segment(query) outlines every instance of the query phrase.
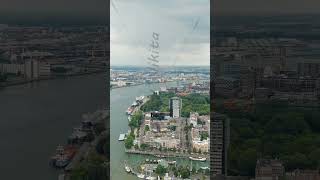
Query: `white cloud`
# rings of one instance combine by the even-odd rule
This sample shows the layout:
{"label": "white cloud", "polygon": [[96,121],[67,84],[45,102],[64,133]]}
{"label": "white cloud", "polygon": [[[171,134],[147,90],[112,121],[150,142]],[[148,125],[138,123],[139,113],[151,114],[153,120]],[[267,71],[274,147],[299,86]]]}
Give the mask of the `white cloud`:
{"label": "white cloud", "polygon": [[[209,6],[209,2],[204,0],[166,0],[162,1],[156,0],[134,0],[130,1],[126,0],[114,0],[115,8],[111,6],[111,65],[145,65],[147,56],[149,55],[148,46],[151,42],[153,32],[160,33],[160,65],[173,65],[176,60],[176,65],[209,65],[209,52],[210,32],[209,17],[210,11]],[[193,33],[192,30],[197,19],[199,19],[199,24]]]}

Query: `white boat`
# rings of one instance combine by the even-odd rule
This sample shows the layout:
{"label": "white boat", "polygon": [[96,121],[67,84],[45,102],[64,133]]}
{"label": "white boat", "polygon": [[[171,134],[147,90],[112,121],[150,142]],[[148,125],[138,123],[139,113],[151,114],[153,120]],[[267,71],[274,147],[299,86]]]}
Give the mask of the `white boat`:
{"label": "white boat", "polygon": [[200,169],[205,170],[209,170],[211,168],[207,167],[200,167]]}
{"label": "white boat", "polygon": [[126,134],[120,134],[119,137],[118,141],[119,140],[120,141],[124,141],[126,137]]}
{"label": "white boat", "polygon": [[149,176],[145,178],[148,180],[154,180],[158,178],[155,177]]}
{"label": "white boat", "polygon": [[206,158],[204,157],[189,157],[189,159],[196,161],[206,161]]}
{"label": "white boat", "polygon": [[169,161],[168,164],[172,165],[176,164],[176,161]]}
{"label": "white boat", "polygon": [[145,175],[143,174],[138,174],[137,177],[143,179],[145,178]]}
{"label": "white boat", "polygon": [[132,105],[133,106],[138,106],[138,103],[137,102],[133,102]]}
{"label": "white boat", "polygon": [[125,165],[125,169],[127,173],[130,173],[131,171],[130,167],[126,166]]}

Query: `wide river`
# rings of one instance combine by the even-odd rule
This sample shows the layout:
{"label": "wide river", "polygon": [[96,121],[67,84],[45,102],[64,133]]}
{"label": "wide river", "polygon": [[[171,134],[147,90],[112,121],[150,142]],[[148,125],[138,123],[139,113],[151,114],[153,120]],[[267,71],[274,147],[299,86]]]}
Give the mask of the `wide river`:
{"label": "wide river", "polygon": [[[125,160],[131,167],[135,168],[142,162],[147,158],[151,159],[155,159],[155,157],[136,155],[130,155],[125,153],[125,148],[123,142],[118,141],[119,136],[121,133],[125,133],[129,130],[127,115],[124,113],[127,109],[133,102],[137,96],[145,95],[144,96],[152,94],[152,90],[158,90],[164,86],[169,87],[177,85],[174,81],[169,83],[163,84],[142,85],[113,89],[110,93],[110,119],[111,125],[110,144],[111,152],[110,150],[111,166],[111,180],[134,180],[138,179],[136,176],[130,175],[125,172],[124,165]],[[182,159],[177,159],[177,162],[190,165],[191,161]],[[199,167],[202,166],[208,166],[208,163],[197,163],[193,162],[193,166]]]}
{"label": "wide river", "polygon": [[81,115],[85,113],[92,112],[107,105],[107,96],[105,75],[92,75],[88,76],[74,77],[66,79],[61,79],[45,81],[0,89],[0,155],[1,159],[0,168],[0,179],[7,180],[57,180],[59,172],[51,168],[48,163],[50,157],[55,151],[57,145],[66,143],[68,136],[72,133],[72,128],[79,125],[81,121]]}

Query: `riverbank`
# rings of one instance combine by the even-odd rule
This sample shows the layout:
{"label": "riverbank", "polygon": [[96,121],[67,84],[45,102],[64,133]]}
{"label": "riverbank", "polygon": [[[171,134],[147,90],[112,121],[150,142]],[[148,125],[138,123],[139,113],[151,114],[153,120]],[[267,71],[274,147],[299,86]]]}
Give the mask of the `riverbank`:
{"label": "riverbank", "polygon": [[[156,150],[150,151],[145,151],[129,149],[125,149],[126,153],[136,154],[145,155],[151,155],[157,157],[165,158],[168,157],[172,157],[187,158],[191,157],[198,158],[196,157],[199,156],[206,158],[206,160],[209,160],[209,154],[199,154],[192,155],[188,153],[178,152],[170,152],[154,151]],[[198,156],[194,156],[196,155],[197,155]]]}
{"label": "riverbank", "polygon": [[0,84],[0,88],[4,88],[7,87],[20,85],[27,84],[35,82],[47,81],[50,80],[61,79],[65,79],[71,77],[84,76],[98,74],[106,73],[108,71],[104,70],[98,70],[100,71],[86,72],[73,74],[61,75],[55,75],[48,77],[41,77],[37,79],[31,80],[27,80],[23,78],[17,78],[14,80],[5,82],[1,82]]}
{"label": "riverbank", "polygon": [[0,166],[1,172],[1,179],[19,180],[23,179],[42,180],[57,180],[60,170],[55,170],[48,166],[50,157],[58,145],[66,141],[66,137],[68,137],[72,131],[72,127],[75,127],[79,125],[82,113],[92,112],[107,106],[106,84],[105,75],[99,74],[95,75],[89,75],[81,77],[74,77],[67,79],[55,79],[53,80],[7,87],[0,90],[0,105],[1,113],[0,130],[1,134],[0,139],[3,144],[0,151],[3,156]]}
{"label": "riverbank", "polygon": [[179,81],[170,81],[166,82],[160,82],[146,83],[138,83],[133,85],[119,86],[121,87],[118,86],[109,88],[112,89],[116,89],[130,87],[138,86],[142,85],[146,85],[159,84],[174,83],[175,82],[176,83]]}
{"label": "riverbank", "polygon": [[[69,145],[76,145],[78,148],[77,152],[74,156],[70,161],[68,165],[66,165],[64,169],[64,173],[60,176],[61,180],[70,180],[72,176],[76,176],[83,179],[108,179],[109,173],[109,169],[106,165],[108,164],[107,150],[107,145],[102,143],[106,143],[107,133],[105,125],[107,120],[109,120],[109,111],[105,110],[99,110],[92,114],[87,115],[82,122],[82,128],[81,126],[82,131],[89,134],[90,132],[94,135],[92,139],[87,139],[83,142],[73,143],[68,142]],[[97,171],[100,170],[99,173],[92,173],[89,169],[91,164],[95,164]],[[79,173],[79,167],[82,167],[82,173]],[[100,158],[98,160],[94,158]]]}

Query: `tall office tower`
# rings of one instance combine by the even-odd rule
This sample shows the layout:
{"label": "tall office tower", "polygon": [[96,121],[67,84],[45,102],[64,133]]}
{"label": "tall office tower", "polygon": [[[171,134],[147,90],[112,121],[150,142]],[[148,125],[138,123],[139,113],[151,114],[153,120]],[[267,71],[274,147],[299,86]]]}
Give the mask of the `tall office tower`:
{"label": "tall office tower", "polygon": [[217,177],[226,176],[227,174],[227,154],[229,143],[230,130],[228,117],[222,114],[212,112],[210,126],[210,141],[211,139],[210,146],[210,174],[212,175],[212,179],[221,179]]}
{"label": "tall office tower", "polygon": [[38,60],[34,60],[30,59],[31,60],[26,60],[25,65],[25,73],[26,79],[31,80],[35,80],[39,78],[39,64]]}
{"label": "tall office tower", "polygon": [[178,97],[174,97],[169,100],[170,116],[174,118],[176,118],[181,117],[182,103],[182,99]]}

